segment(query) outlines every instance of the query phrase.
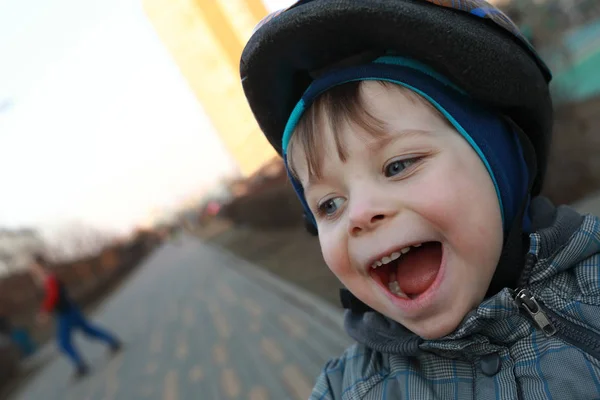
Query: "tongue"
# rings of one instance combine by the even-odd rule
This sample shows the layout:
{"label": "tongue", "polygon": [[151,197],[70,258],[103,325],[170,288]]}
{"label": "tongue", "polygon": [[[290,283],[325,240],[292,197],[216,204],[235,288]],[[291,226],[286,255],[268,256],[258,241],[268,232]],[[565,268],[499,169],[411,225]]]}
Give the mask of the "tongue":
{"label": "tongue", "polygon": [[401,256],[397,264],[396,273],[396,279],[402,291],[408,295],[417,295],[426,291],[434,281],[438,273],[441,262],[442,253],[441,244],[438,242],[424,243],[421,247],[413,248],[407,253]]}

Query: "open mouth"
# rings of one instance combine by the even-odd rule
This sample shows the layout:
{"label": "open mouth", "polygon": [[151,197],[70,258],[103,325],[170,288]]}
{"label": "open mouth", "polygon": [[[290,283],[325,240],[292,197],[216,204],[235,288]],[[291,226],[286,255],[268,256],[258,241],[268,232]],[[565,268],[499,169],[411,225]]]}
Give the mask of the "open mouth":
{"label": "open mouth", "polygon": [[435,280],[439,272],[442,260],[442,246],[440,242],[426,242],[424,243],[403,248],[383,257],[372,264],[370,274],[374,280],[396,297],[407,299],[414,299],[426,292]]}

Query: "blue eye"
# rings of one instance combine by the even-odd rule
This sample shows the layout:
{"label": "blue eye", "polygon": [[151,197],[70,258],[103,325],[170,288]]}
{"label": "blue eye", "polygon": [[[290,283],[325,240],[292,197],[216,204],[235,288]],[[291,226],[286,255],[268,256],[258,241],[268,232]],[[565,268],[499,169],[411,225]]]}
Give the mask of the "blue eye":
{"label": "blue eye", "polygon": [[389,163],[384,167],[384,173],[386,177],[391,177],[399,174],[416,162],[416,159],[408,159],[404,160],[396,160]]}
{"label": "blue eye", "polygon": [[325,201],[318,206],[319,213],[326,216],[330,216],[334,214],[342,204],[343,204],[344,200],[342,197],[335,197],[337,198],[332,198]]}

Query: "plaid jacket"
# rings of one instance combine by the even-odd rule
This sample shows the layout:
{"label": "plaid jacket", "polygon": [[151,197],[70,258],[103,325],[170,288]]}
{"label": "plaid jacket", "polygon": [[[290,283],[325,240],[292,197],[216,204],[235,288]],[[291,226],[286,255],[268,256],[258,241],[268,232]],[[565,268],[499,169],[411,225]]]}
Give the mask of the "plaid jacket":
{"label": "plaid jacket", "polygon": [[374,312],[368,312],[360,315],[346,312],[346,329],[358,343],[351,347],[339,358],[329,362],[318,379],[310,400],[390,399],[600,399],[600,219],[593,216],[581,216],[568,207],[553,208],[545,214],[553,222],[530,236],[530,245],[525,272],[528,276],[528,284],[520,290],[505,289],[487,300],[466,316],[463,322],[455,332],[439,340],[423,340],[410,333],[398,324]]}

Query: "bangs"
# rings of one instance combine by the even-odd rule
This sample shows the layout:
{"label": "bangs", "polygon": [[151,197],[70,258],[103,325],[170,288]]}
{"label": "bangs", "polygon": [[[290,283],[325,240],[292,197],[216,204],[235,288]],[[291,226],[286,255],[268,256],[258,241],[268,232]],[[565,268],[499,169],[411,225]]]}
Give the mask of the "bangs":
{"label": "bangs", "polygon": [[[302,116],[291,138],[288,148],[288,165],[293,176],[298,180],[297,167],[297,161],[294,156],[299,149],[303,150],[306,158],[305,160],[309,175],[318,178],[322,178],[322,167],[327,151],[324,131],[328,129],[333,135],[336,155],[344,163],[347,159],[347,154],[342,127],[346,124],[357,126],[370,137],[380,137],[386,134],[385,122],[372,115],[365,106],[361,90],[361,86],[364,81],[356,81],[343,84],[332,88],[319,96]],[[377,81],[383,86],[391,86],[395,84],[382,81]]]}
{"label": "bangs", "polygon": [[[296,158],[299,150],[303,150],[305,161],[309,176],[319,179],[323,176],[322,166],[329,149],[326,142],[326,131],[329,130],[333,136],[335,154],[342,162],[346,161],[348,156],[345,142],[343,127],[349,124],[360,128],[360,133],[365,135],[365,139],[380,138],[388,134],[387,129],[387,124],[372,114],[364,101],[364,97],[361,93],[361,87],[367,81],[355,81],[336,86],[328,90],[315,99],[312,105],[305,111],[293,133],[288,146],[288,166],[293,177],[299,180],[298,171],[299,162]],[[424,105],[445,120],[441,113],[430,103],[422,97],[409,89],[395,83],[384,81],[375,81],[383,87],[395,90],[400,90],[412,102]]]}

